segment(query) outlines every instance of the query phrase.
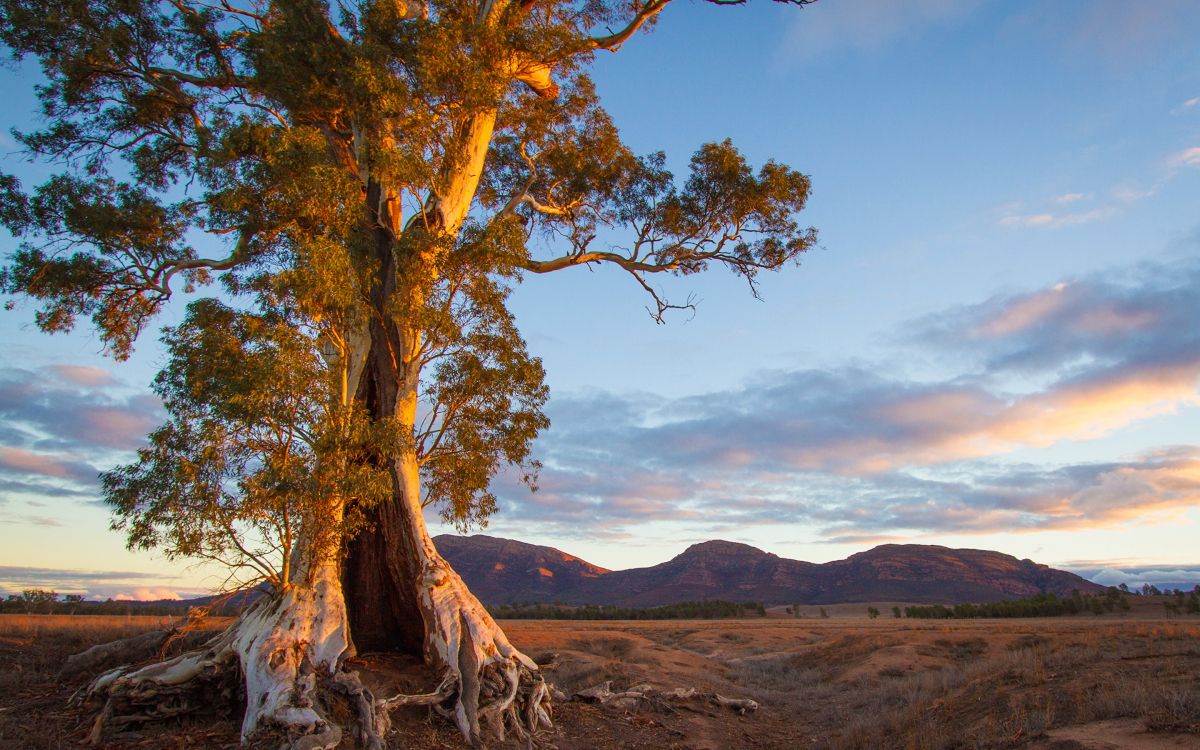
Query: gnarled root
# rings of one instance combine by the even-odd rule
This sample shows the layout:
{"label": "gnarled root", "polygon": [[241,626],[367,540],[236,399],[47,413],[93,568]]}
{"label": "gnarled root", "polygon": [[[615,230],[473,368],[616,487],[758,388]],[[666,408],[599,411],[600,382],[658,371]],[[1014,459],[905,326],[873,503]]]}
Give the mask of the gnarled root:
{"label": "gnarled root", "polygon": [[237,683],[237,658],[232,646],[234,628],[230,628],[200,649],[135,670],[125,667],[120,667],[102,674],[91,683],[86,694],[87,699],[105,698],[104,706],[93,725],[89,740],[94,744],[99,743],[105,735],[133,726],[206,710],[220,710],[221,703],[230,704],[242,693]]}
{"label": "gnarled root", "polygon": [[532,742],[542,730],[552,729],[550,692],[535,662],[514,647],[500,628],[453,570],[439,558],[433,561],[426,582],[427,630],[426,651],[432,662],[441,666],[443,677],[437,689],[430,693],[418,695],[400,695],[378,703],[381,715],[401,705],[429,705],[452,720],[473,747],[483,747],[487,736],[503,740],[510,733],[520,740]]}
{"label": "gnarled root", "polygon": [[123,667],[103,674],[90,685],[88,696],[106,701],[93,727],[91,739],[94,743],[121,729],[213,707],[216,698],[223,696],[227,703],[242,697],[246,703],[241,735],[245,739],[260,729],[285,733],[295,750],[314,750],[334,747],[342,740],[343,729],[327,719],[323,704],[333,697],[350,702],[358,717],[360,747],[383,748],[382,736],[375,712],[376,701],[353,673],[341,671],[341,663],[350,651],[344,604],[337,575],[319,575],[312,585],[290,587],[278,595],[262,598],[227,629],[198,650],[134,670]]}

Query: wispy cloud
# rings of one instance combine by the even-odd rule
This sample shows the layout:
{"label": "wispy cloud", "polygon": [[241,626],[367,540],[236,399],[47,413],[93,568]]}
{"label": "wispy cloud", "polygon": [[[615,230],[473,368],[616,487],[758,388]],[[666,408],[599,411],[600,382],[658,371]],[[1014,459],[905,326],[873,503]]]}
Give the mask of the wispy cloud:
{"label": "wispy cloud", "polygon": [[1200,147],[1189,147],[1173,154],[1168,158],[1168,162],[1171,166],[1178,167],[1200,167]]}
{"label": "wispy cloud", "polygon": [[1174,51],[1185,49],[1192,30],[1200,19],[1200,8],[1190,0],[1156,0],[1152,2],[1128,2],[1124,0],[1093,0],[1082,4],[1072,13],[1058,13],[1048,4],[1033,4],[1028,10],[1020,9],[1015,12],[1023,16],[1025,24],[1042,30],[1048,43],[1078,59],[1105,63],[1114,67],[1146,64]]}
{"label": "wispy cloud", "polygon": [[116,385],[116,380],[108,370],[96,367],[64,364],[49,365],[50,370],[63,380],[74,385],[89,387]]}
{"label": "wispy cloud", "polygon": [[[1119,210],[1113,206],[1102,206],[1085,211],[1067,212],[1044,212],[1028,214],[1015,214],[1003,216],[1000,220],[1001,226],[1020,228],[1057,228],[1081,225],[1103,220],[1113,217]],[[1083,200],[1081,196],[1074,200]],[[1055,199],[1061,206],[1060,199]]]}
{"label": "wispy cloud", "polygon": [[905,38],[911,38],[928,28],[956,23],[970,16],[982,3],[977,0],[913,0],[903,3],[892,0],[855,0],[854,2],[818,3],[797,14],[783,40],[778,55],[785,60],[811,59],[839,49],[869,50],[882,48]]}

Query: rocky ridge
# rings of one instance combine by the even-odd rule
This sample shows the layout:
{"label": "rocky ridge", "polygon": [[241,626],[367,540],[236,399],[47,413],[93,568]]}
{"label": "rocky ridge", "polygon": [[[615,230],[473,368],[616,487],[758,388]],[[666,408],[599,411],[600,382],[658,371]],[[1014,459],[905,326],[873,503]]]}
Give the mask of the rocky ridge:
{"label": "rocky ridge", "polygon": [[744,544],[718,540],[694,544],[670,560],[655,566],[611,571],[554,548],[483,535],[465,536],[443,535],[434,538],[439,549],[480,599],[490,605],[555,602],[649,607],[691,600],[715,599],[762,602],[768,604],[817,604],[843,602],[890,601],[933,603],[987,602],[1048,593],[1066,597],[1075,589],[1088,594],[1104,588],[1072,573],[994,551],[911,544],[885,544],[838,561],[820,564],[788,559]]}

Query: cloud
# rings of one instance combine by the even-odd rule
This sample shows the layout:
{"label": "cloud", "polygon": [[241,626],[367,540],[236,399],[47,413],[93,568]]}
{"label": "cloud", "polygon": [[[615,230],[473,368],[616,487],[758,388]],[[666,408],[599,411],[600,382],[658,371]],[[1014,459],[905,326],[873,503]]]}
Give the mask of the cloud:
{"label": "cloud", "polygon": [[942,380],[911,380],[889,368],[861,366],[761,373],[743,387],[681,398],[589,392],[556,396],[549,406],[552,426],[536,448],[545,465],[539,492],[531,497],[512,482],[498,484],[505,509],[501,522],[539,520],[564,533],[621,533],[649,523],[678,522],[710,529],[798,521],[818,526],[827,538],[864,539],[911,533],[1087,528],[1168,518],[1200,505],[1200,449],[1191,446],[1163,449],[1108,462],[1043,467],[1006,464],[1005,454],[1021,449],[1100,438],[1144,419],[1200,406],[1200,332],[1192,322],[1200,317],[1200,262],[1166,267],[1151,266],[1070,280],[1020,294],[1000,295],[973,306],[951,308],[906,325],[911,350],[958,362],[959,372]]}
{"label": "cloud", "polygon": [[1115,206],[1103,206],[1085,211],[1060,213],[1045,212],[1030,214],[1015,214],[1002,217],[999,222],[1002,226],[1018,228],[1057,228],[1081,225],[1104,220],[1112,217],[1118,212]]}
{"label": "cloud", "polygon": [[[95,498],[95,490],[82,486],[65,486],[56,483],[37,480],[29,481],[18,479],[7,478],[0,476],[0,504],[4,503],[11,495],[18,494],[48,498]],[[0,469],[0,474],[4,471]]]}
{"label": "cloud", "polygon": [[46,477],[72,480],[85,483],[95,481],[99,473],[96,468],[84,462],[74,461],[66,457],[34,453],[20,448],[0,447],[0,469],[16,473],[39,475]]}
{"label": "cloud", "polygon": [[1188,590],[1200,583],[1200,567],[1191,567],[1168,570],[1148,569],[1125,570],[1116,568],[1105,568],[1098,571],[1088,573],[1085,577],[1096,583],[1107,586],[1118,586],[1123,583],[1133,589],[1141,588],[1145,584]]}
{"label": "cloud", "polygon": [[1077,464],[1054,468],[972,465],[957,479],[918,479],[905,473],[874,478],[863,484],[851,508],[834,503],[825,507],[821,516],[834,522],[825,532],[833,535],[907,529],[919,532],[987,533],[1001,531],[1066,530],[1148,523],[1178,516],[1186,509],[1200,506],[1200,447],[1186,446],[1153,452],[1124,461]]}
{"label": "cloud", "polygon": [[63,527],[64,525],[60,520],[46,516],[26,516],[7,518],[0,515],[0,522],[22,525],[32,525],[46,527]]}
{"label": "cloud", "polygon": [[158,601],[162,600],[177,601],[182,598],[176,589],[164,587],[140,587],[126,591],[119,590],[110,597],[119,600],[148,601]]}
{"label": "cloud", "polygon": [[1175,376],[1184,388],[1188,371],[1200,353],[1200,334],[1193,322],[1200,313],[1200,263],[1190,262],[1167,266],[1149,265],[1110,274],[1098,274],[1066,281],[1026,293],[995,296],[981,303],[942,310],[908,327],[916,332],[917,344],[979,358],[990,373],[1051,374],[1076,371],[1081,381],[1063,386],[1080,387],[1082,380],[1143,380],[1156,386]]}
{"label": "cloud", "polygon": [[1124,0],[1092,0],[1067,13],[1061,13],[1057,4],[1035,4],[1027,11],[1018,11],[1024,18],[1026,24],[1042,31],[1048,43],[1070,55],[1072,59],[1089,63],[1100,61],[1116,67],[1146,64],[1178,50],[1186,49],[1191,30],[1200,19],[1196,4],[1190,0],[1156,0],[1152,2],[1128,2]]}
{"label": "cloud", "polygon": [[954,24],[970,16],[981,3],[976,0],[914,0],[902,3],[894,0],[856,0],[852,2],[817,4],[807,8],[792,21],[782,43],[779,54],[783,59],[812,59],[841,48],[868,50],[883,48],[901,39],[912,38],[928,27]]}
{"label": "cloud", "polygon": [[1086,198],[1087,196],[1081,193],[1066,193],[1054,198],[1054,203],[1061,205],[1066,205],[1077,202]]}
{"label": "cloud", "polygon": [[58,364],[47,367],[63,380],[75,385],[92,387],[113,385],[117,382],[108,371],[97,367],[62,364]]}
{"label": "cloud", "polygon": [[[16,426],[32,439],[36,439],[43,445],[53,445],[68,449],[81,447],[126,450],[139,447],[149,431],[161,420],[162,410],[158,399],[141,392],[127,392],[119,388],[109,388],[113,380],[99,380],[92,368],[67,367],[65,376],[59,373],[65,369],[59,367],[38,371],[10,368],[0,368],[0,415],[10,427]],[[85,379],[93,382],[80,384]]]}
{"label": "cloud", "polygon": [[162,420],[162,403],[151,395],[122,387],[107,371],[97,368],[62,364],[34,370],[0,366],[0,489],[21,494],[62,497],[95,495],[100,469],[129,459],[131,450],[142,445],[148,432]]}
{"label": "cloud", "polygon": [[180,585],[176,578],[155,573],[136,571],[108,571],[9,566],[0,566],[0,593],[7,594],[29,589],[55,590],[61,593],[83,593],[90,599],[124,599],[143,600],[176,599],[203,595],[203,591],[189,585]]}
{"label": "cloud", "polygon": [[1123,185],[1113,189],[1111,192],[1113,199],[1123,204],[1127,204],[1136,202],[1152,196],[1156,194],[1160,186],[1153,186],[1149,188],[1140,188],[1127,185]]}
{"label": "cloud", "polygon": [[1188,99],[1182,103],[1182,107],[1187,108],[1191,108],[1200,105],[1200,97],[1193,97]]}
{"label": "cloud", "polygon": [[1191,147],[1172,154],[1168,159],[1168,163],[1172,166],[1177,167],[1200,167],[1200,147]]}

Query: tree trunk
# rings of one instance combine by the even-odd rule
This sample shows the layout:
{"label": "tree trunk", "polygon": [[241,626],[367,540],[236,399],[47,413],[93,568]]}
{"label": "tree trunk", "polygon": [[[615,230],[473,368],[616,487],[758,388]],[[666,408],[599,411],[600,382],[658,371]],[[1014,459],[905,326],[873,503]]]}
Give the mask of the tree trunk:
{"label": "tree trunk", "polygon": [[418,571],[411,563],[412,558],[404,549],[403,539],[411,535],[404,533],[404,523],[396,502],[388,502],[367,512],[368,526],[348,545],[343,574],[343,585],[353,642],[358,651],[397,651],[413,654],[423,653],[424,631],[423,619],[418,607],[416,585]]}
{"label": "tree trunk", "polygon": [[[355,646],[360,650],[399,650],[422,655],[426,663],[443,674],[438,688],[424,696],[399,696],[385,706],[413,703],[432,704],[452,719],[472,745],[480,745],[484,731],[502,738],[509,729],[521,738],[550,725],[550,694],[533,661],[515,649],[489,614],[435,548],[423,516],[419,467],[413,447],[406,447],[387,464],[393,480],[393,498],[366,511],[367,527],[347,544],[343,583]],[[419,247],[407,249],[415,256],[400,258],[394,239],[399,220],[392,214],[376,220],[375,250],[379,273],[371,291],[370,352],[356,395],[375,420],[396,420],[399,431],[412,435],[417,409],[421,332],[403,318],[418,311],[427,291],[420,286],[438,277]],[[464,159],[448,178],[434,209],[435,233],[456,234],[477,186],[495,114],[475,120],[463,129]],[[367,189],[368,206],[384,206],[385,189],[372,182]],[[402,275],[410,286],[398,290],[396,281]],[[407,264],[404,275],[395,272],[399,264]]]}

